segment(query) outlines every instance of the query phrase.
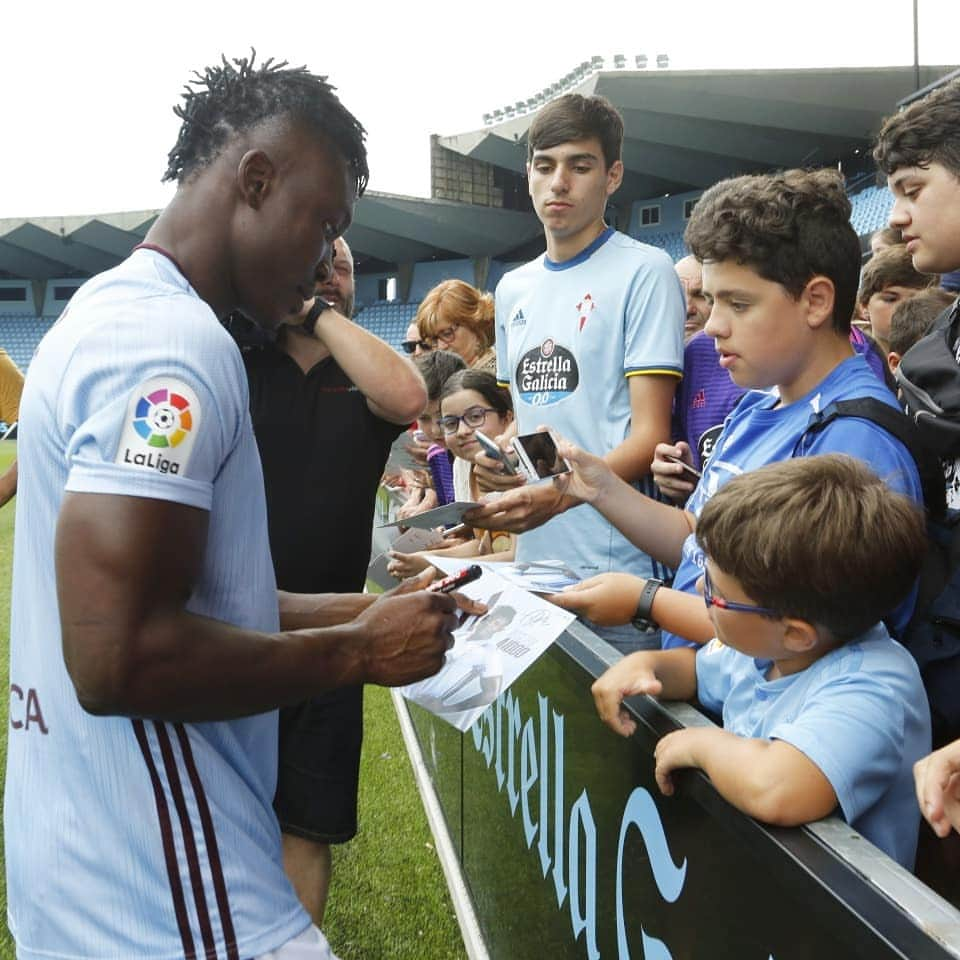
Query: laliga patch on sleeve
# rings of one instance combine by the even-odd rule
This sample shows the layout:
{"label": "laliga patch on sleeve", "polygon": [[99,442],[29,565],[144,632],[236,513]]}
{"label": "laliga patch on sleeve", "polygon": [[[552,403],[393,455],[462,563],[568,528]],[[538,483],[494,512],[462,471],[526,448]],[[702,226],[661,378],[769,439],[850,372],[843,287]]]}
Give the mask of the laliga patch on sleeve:
{"label": "laliga patch on sleeve", "polygon": [[199,401],[193,389],[178,378],[159,376],[140,384],[132,393],[129,400],[115,462],[164,474],[181,475],[185,474],[201,422],[201,413]]}

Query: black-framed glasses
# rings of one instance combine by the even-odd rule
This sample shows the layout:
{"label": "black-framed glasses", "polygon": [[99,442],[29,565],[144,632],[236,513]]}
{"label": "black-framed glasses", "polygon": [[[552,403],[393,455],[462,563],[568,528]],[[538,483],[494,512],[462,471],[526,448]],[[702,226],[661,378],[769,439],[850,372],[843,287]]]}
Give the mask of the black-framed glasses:
{"label": "black-framed glasses", "polygon": [[488,413],[497,412],[495,408],[471,407],[460,416],[451,415],[442,417],[437,421],[445,434],[453,434],[457,432],[461,421],[471,428],[477,428],[483,426]]}
{"label": "black-framed glasses", "polygon": [[708,611],[711,606],[730,611],[753,613],[772,618],[779,619],[781,615],[772,609],[750,604],[727,600],[714,594],[713,587],[708,570],[705,564],[703,571],[703,598]]}
{"label": "black-framed glasses", "polygon": [[405,340],[400,343],[402,349],[408,354],[414,354],[418,347],[425,352],[432,350],[432,345],[423,340]]}

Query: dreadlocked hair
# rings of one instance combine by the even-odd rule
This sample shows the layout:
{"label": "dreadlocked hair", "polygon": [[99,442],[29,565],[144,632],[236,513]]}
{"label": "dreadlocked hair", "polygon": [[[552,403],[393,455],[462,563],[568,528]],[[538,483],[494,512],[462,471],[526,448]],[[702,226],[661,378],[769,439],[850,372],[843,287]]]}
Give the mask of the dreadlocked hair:
{"label": "dreadlocked hair", "polygon": [[206,68],[187,84],[182,95],[183,103],[172,108],[182,122],[177,141],[168,157],[168,167],[162,180],[182,183],[194,172],[210,163],[234,135],[273,117],[286,116],[304,123],[322,138],[331,142],[343,156],[353,176],[358,197],[365,191],[369,176],[363,127],[338,99],[326,77],[313,75],[305,67],[289,68],[286,61],[275,63],[272,58],[255,67],[256,52],[252,49],[250,58],[228,60],[222,56],[220,65]]}

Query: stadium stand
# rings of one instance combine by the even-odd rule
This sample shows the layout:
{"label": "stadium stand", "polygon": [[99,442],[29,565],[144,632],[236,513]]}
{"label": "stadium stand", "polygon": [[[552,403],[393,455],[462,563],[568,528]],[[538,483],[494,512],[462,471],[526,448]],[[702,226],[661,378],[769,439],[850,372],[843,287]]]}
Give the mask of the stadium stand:
{"label": "stadium stand", "polygon": [[20,315],[8,315],[0,314],[0,346],[4,347],[21,370],[26,371],[40,341],[56,320],[57,316],[46,316],[36,317]]}
{"label": "stadium stand", "polygon": [[852,207],[851,222],[859,236],[863,236],[876,230],[887,226],[889,216],[893,203],[893,198],[889,190],[884,186],[871,186],[850,197]]}
{"label": "stadium stand", "polygon": [[409,325],[415,317],[419,302],[405,303],[394,301],[375,301],[357,312],[354,318],[357,323],[382,339],[399,351],[401,342]]}
{"label": "stadium stand", "polygon": [[688,254],[683,241],[683,232],[652,233],[648,231],[641,231],[634,234],[634,238],[642,242],[664,250],[676,262]]}

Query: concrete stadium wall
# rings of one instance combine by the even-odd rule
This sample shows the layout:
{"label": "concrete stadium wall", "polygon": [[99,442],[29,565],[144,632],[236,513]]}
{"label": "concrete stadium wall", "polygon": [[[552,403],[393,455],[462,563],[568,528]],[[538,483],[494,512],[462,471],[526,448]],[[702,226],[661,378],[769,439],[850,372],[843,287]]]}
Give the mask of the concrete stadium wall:
{"label": "concrete stadium wall", "polygon": [[[686,221],[683,215],[684,201],[698,198],[703,194],[702,189],[681,194],[674,194],[666,197],[656,198],[634,203],[631,210],[629,234],[642,240],[644,233],[683,232],[686,226]],[[651,206],[660,206],[660,223],[646,226],[641,225],[641,208]]]}

